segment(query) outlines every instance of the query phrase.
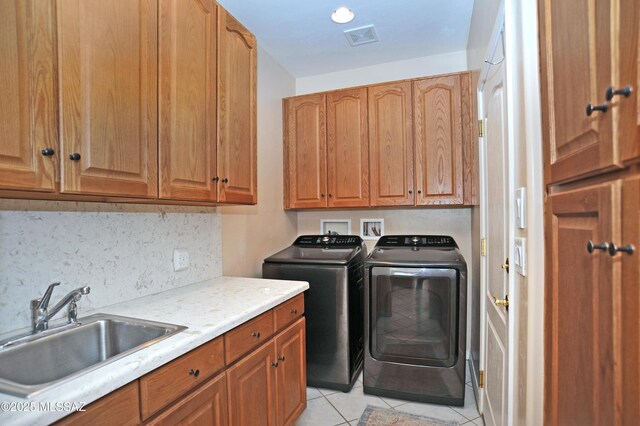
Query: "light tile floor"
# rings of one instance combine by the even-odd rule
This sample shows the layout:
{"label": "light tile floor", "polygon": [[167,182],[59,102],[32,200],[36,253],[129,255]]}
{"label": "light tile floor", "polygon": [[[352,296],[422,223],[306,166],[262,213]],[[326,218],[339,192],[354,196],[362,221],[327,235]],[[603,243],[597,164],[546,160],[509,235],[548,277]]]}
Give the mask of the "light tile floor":
{"label": "light tile floor", "polygon": [[473,389],[471,385],[469,372],[467,371],[468,381],[466,385],[464,407],[452,407],[441,405],[412,402],[363,394],[362,375],[358,379],[352,390],[348,393],[326,389],[307,387],[307,408],[296,422],[295,426],[356,426],[367,405],[396,409],[401,411],[443,420],[458,421],[461,425],[472,426],[483,426],[484,423],[478,412]]}

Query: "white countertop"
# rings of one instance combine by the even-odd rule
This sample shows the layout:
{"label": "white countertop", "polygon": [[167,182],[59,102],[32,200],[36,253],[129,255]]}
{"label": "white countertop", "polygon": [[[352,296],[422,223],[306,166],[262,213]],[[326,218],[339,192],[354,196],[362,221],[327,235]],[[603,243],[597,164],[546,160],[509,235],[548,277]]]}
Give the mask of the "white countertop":
{"label": "white countertop", "polygon": [[[309,288],[307,282],[228,277],[222,277],[102,308],[94,312],[81,313],[81,317],[99,312],[183,325],[188,329],[81,376],[58,385],[27,399],[0,393],[0,424],[23,425],[46,425],[71,413],[63,411],[39,411],[40,403],[90,403],[168,362],[205,343],[302,292]],[[7,404],[32,404],[21,412],[7,411]]]}

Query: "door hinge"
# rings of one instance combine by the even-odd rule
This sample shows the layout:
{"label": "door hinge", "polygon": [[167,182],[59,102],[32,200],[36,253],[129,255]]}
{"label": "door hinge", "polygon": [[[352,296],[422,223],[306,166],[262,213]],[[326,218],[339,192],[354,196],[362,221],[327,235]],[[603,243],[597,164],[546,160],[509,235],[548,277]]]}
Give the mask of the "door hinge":
{"label": "door hinge", "polygon": [[481,241],[481,256],[486,256],[486,238],[482,238]]}
{"label": "door hinge", "polygon": [[479,121],[478,119],[478,127],[479,137],[484,137],[484,120],[480,119]]}
{"label": "door hinge", "polygon": [[484,388],[484,371],[480,370],[479,375],[479,388]]}

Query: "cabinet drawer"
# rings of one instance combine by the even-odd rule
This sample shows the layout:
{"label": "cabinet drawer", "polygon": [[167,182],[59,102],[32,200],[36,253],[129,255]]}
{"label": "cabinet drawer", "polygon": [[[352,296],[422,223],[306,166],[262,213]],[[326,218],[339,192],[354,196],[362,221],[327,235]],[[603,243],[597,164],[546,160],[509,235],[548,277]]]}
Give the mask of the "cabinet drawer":
{"label": "cabinet drawer", "polygon": [[231,363],[241,356],[269,339],[273,333],[273,311],[271,310],[253,319],[225,334],[225,358],[227,365]]}
{"label": "cabinet drawer", "polygon": [[201,383],[224,367],[223,337],[220,337],[197,348],[175,360],[151,372],[140,379],[140,389],[141,411],[144,420],[189,390]]}
{"label": "cabinet drawer", "polygon": [[299,294],[299,295],[283,303],[274,309],[274,318],[275,330],[277,331],[283,328],[304,314],[304,294]]}
{"label": "cabinet drawer", "polygon": [[81,426],[89,424],[95,426],[106,425],[120,425],[124,426],[140,424],[139,408],[138,401],[138,381],[134,381],[92,403],[86,407],[86,411],[78,412],[67,417],[56,423],[56,426]]}

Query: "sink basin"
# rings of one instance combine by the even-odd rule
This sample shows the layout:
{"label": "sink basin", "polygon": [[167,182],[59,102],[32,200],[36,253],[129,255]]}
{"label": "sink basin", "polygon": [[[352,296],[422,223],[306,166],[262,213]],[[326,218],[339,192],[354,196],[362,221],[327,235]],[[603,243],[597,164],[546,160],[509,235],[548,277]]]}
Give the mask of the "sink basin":
{"label": "sink basin", "polygon": [[12,342],[0,350],[0,392],[23,397],[28,397],[50,387],[100,367],[162,340],[187,328],[186,327],[170,324],[112,315],[96,314],[79,320],[80,325],[70,325],[51,330]]}

